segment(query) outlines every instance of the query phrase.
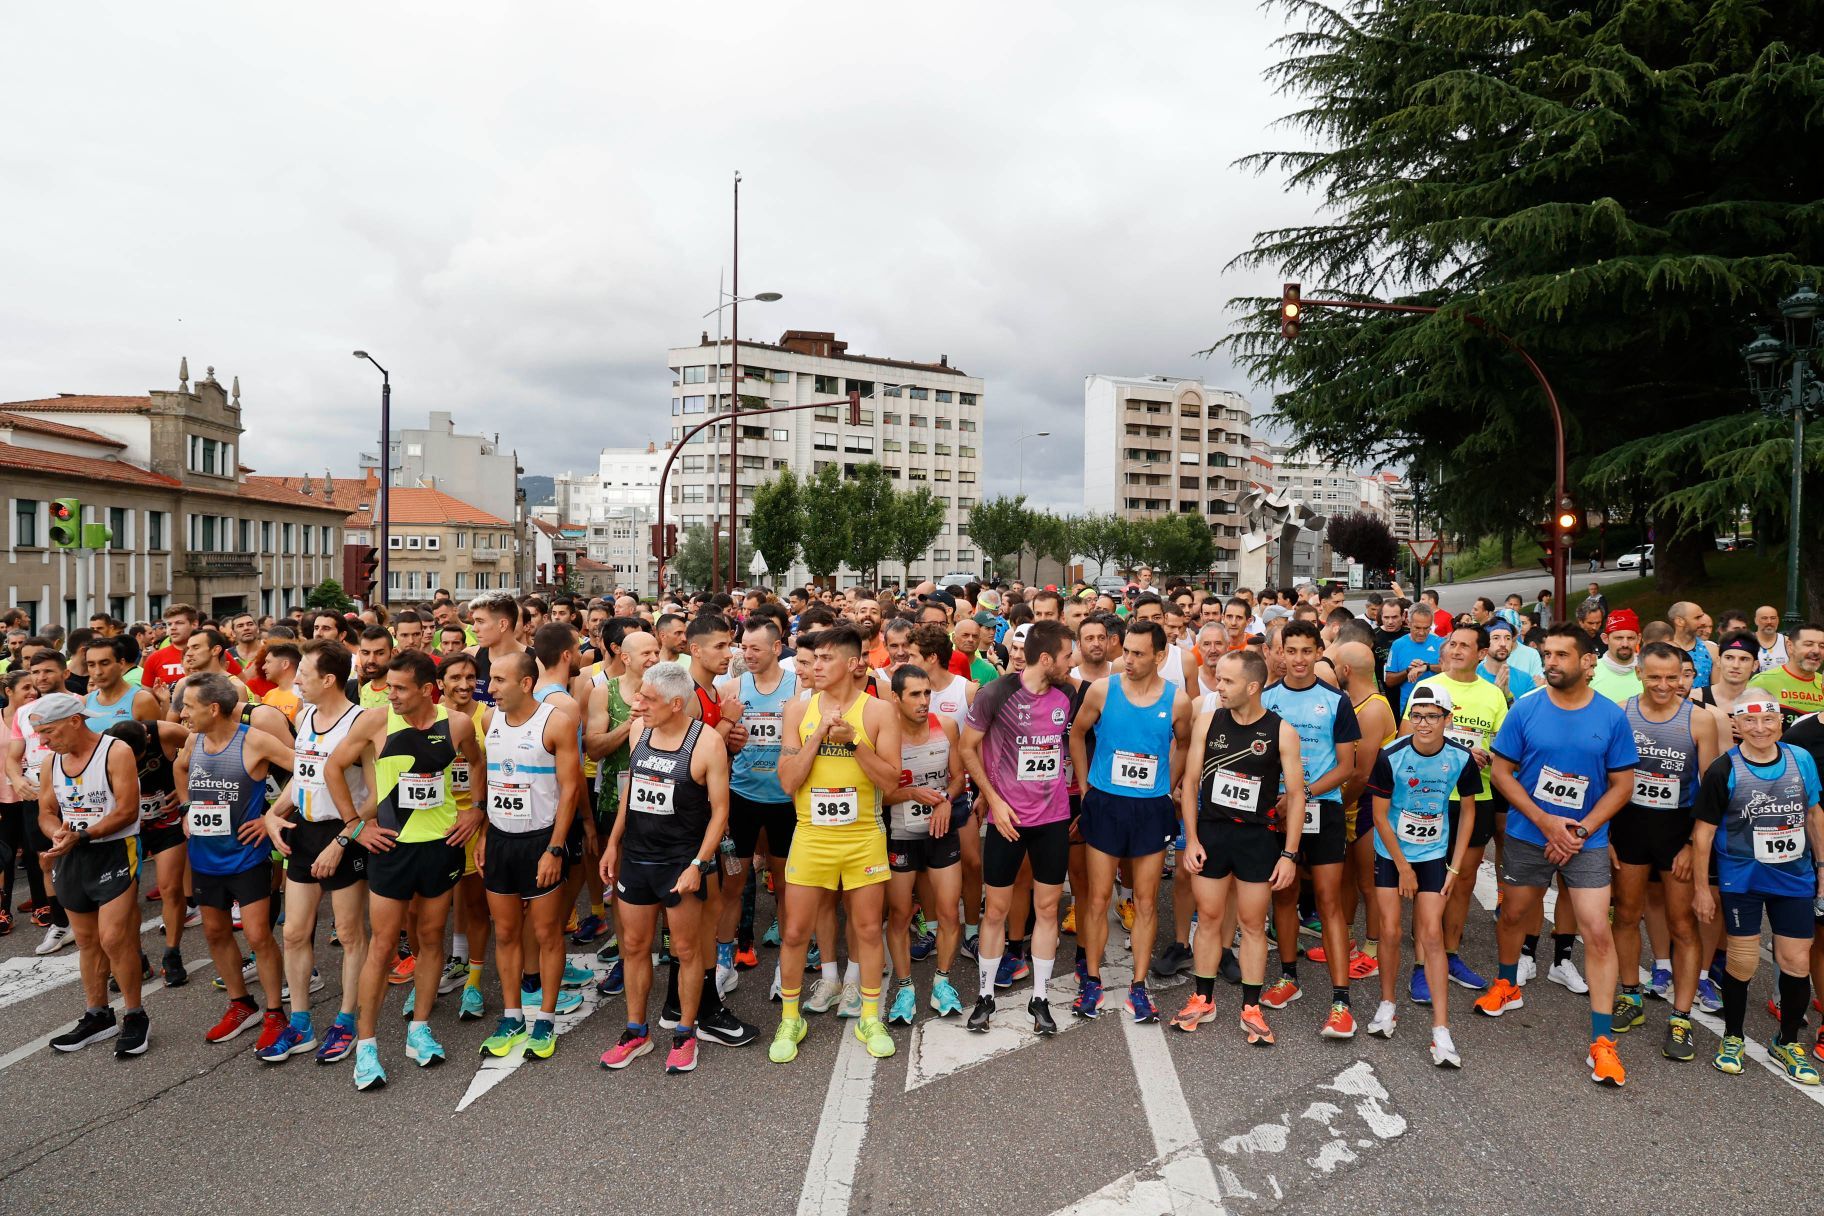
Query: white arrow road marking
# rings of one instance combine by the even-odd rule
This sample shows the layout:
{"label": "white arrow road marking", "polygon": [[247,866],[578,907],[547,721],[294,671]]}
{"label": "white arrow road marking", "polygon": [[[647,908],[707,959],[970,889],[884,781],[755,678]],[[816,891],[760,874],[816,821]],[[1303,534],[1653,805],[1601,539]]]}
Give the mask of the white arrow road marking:
{"label": "white arrow road marking", "polygon": [[1221,1195],[1210,1161],[1205,1155],[1165,1039],[1163,1024],[1138,1025],[1130,1016],[1119,1015],[1157,1156],[1159,1174],[1169,1190],[1170,1211],[1182,1216],[1223,1213]]}
{"label": "white arrow road marking", "polygon": [[[72,1020],[20,1046],[0,1057],[0,1071],[6,1070],[49,1045],[52,1039],[74,1028],[76,1021]],[[162,978],[142,982],[142,1007],[146,997],[166,986]],[[193,978],[205,972],[214,964],[206,959],[192,965],[187,965],[188,975]],[[118,1015],[124,1008],[124,997],[116,997],[109,1002]],[[155,1040],[159,1027],[155,1017],[152,1021],[151,1035]],[[149,1013],[157,1012],[149,1009]]]}
{"label": "white arrow road marking", "polygon": [[877,1063],[846,1022],[836,1023],[841,1037],[835,1068],[829,1084],[796,1209],[798,1216],[844,1216],[849,1210],[856,1170],[866,1131]]}
{"label": "white arrow road marking", "polygon": [[[456,1108],[457,1113],[463,1111],[518,1070],[526,1062],[523,1044],[504,1057],[483,1054],[480,1066]],[[596,976],[582,987],[583,1003],[574,1011],[556,1016],[554,1027],[556,1035],[562,1036],[579,1025],[596,1011],[602,1000],[596,989]],[[596,960],[593,952],[569,955],[567,961],[579,967],[593,969]],[[529,1018],[536,1015],[531,1011],[526,1011]]]}
{"label": "white arrow road marking", "polygon": [[[26,955],[0,960],[0,1009],[27,1000],[80,978],[80,952],[73,943],[62,951],[48,956]],[[145,921],[140,928],[141,935],[163,925],[162,916]]]}

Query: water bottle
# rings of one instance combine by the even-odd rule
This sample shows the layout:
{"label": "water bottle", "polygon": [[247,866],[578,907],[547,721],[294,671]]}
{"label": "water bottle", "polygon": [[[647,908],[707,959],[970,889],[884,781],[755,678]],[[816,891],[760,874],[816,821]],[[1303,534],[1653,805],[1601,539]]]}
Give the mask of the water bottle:
{"label": "water bottle", "polygon": [[725,834],[719,848],[723,873],[732,876],[739,874],[740,860],[736,854],[736,847],[732,835]]}

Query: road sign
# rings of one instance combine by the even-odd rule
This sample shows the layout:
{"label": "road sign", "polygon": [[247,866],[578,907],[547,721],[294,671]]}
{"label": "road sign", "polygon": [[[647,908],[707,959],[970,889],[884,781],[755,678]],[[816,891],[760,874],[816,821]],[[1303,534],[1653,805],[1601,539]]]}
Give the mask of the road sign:
{"label": "road sign", "polygon": [[1406,542],[1414,556],[1421,566],[1428,564],[1435,557],[1440,541],[1435,538],[1430,539],[1411,539]]}
{"label": "road sign", "polygon": [[1364,589],[1365,584],[1365,569],[1359,562],[1351,561],[1348,570],[1348,580],[1350,588],[1356,590]]}

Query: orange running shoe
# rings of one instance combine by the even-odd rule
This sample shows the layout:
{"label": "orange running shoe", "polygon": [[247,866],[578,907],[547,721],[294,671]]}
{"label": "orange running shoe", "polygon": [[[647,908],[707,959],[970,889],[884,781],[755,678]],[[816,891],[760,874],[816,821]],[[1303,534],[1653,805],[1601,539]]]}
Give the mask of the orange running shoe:
{"label": "orange running shoe", "polygon": [[1354,1039],[1356,1032],[1356,1024],[1349,1006],[1339,1001],[1332,1004],[1330,1011],[1320,1031],[1323,1037],[1342,1040]]}
{"label": "orange running shoe", "polygon": [[1323,945],[1315,945],[1304,951],[1305,957],[1319,965],[1325,965],[1327,961],[1327,953]]}
{"label": "orange running shoe", "polygon": [[1476,1010],[1485,1016],[1497,1017],[1510,1010],[1524,1008],[1522,989],[1506,979],[1498,979],[1475,1003]]}
{"label": "orange running shoe", "polygon": [[1060,933],[1075,936],[1077,932],[1076,917],[1076,907],[1074,903],[1066,911],[1060,925]]}
{"label": "orange running shoe", "polygon": [[411,983],[415,975],[416,963],[416,957],[412,955],[405,955],[397,960],[389,974],[389,983],[393,985],[400,985]]}
{"label": "orange running shoe", "polygon": [[1284,974],[1264,991],[1261,996],[1261,1004],[1269,1008],[1280,1009],[1302,997],[1302,990],[1295,980]]}
{"label": "orange running shoe", "polygon": [[1172,1018],[1170,1023],[1174,1028],[1186,1032],[1194,1032],[1199,1025],[1213,1021],[1216,1015],[1213,1000],[1194,993],[1180,1011]]}
{"label": "orange running shoe", "polygon": [[1352,981],[1362,981],[1379,975],[1379,959],[1358,949],[1351,951],[1349,963],[1349,974]]}
{"label": "orange running shoe", "polygon": [[1619,1059],[1616,1043],[1613,1039],[1605,1036],[1596,1039],[1590,1046],[1586,1062],[1591,1069],[1591,1078],[1594,1082],[1619,1088],[1625,1084],[1626,1078],[1625,1071]]}
{"label": "orange running shoe", "polygon": [[1242,1009],[1240,1015],[1240,1024],[1247,1037],[1248,1044],[1271,1046],[1275,1043],[1274,1036],[1266,1021],[1260,1005],[1249,1005]]}

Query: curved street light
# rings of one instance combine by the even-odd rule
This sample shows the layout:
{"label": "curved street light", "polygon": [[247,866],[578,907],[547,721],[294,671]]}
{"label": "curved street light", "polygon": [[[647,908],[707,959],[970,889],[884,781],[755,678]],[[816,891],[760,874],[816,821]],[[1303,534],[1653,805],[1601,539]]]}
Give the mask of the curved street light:
{"label": "curved street light", "polygon": [[383,380],[381,406],[379,460],[380,470],[376,510],[377,532],[375,585],[369,596],[370,604],[384,603],[387,597],[389,523],[388,484],[390,477],[390,373],[366,351],[357,349],[352,352],[353,357],[369,362],[382,372]]}
{"label": "curved street light", "polygon": [[1027,439],[1049,437],[1050,431],[1043,430],[1038,432],[1022,435],[1016,442],[1016,448],[1018,455],[1018,477],[1019,493],[1023,495],[1023,444]]}

